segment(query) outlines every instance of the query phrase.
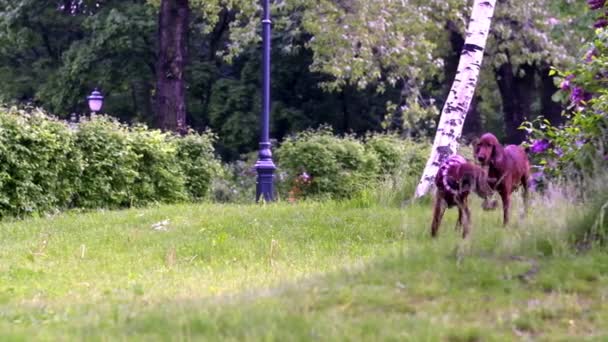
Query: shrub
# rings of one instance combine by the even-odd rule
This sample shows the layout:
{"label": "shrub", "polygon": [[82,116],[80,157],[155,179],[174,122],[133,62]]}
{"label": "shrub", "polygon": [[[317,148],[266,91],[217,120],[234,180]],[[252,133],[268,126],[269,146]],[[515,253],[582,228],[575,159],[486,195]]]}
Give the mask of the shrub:
{"label": "shrub", "polygon": [[207,194],[213,178],[221,173],[221,164],[214,154],[213,144],[216,140],[216,136],[212,132],[208,131],[202,134],[191,132],[185,136],[177,139],[177,158],[185,177],[185,185],[188,193],[191,199],[196,200],[204,198]]}
{"label": "shrub", "polygon": [[212,144],[215,138],[210,132],[199,134],[192,132],[184,137],[180,137],[141,126],[128,127],[109,117],[97,116],[71,127],[64,122],[48,116],[39,109],[0,108],[0,217],[13,216],[22,217],[28,215],[51,212],[72,207],[89,208],[119,208],[158,202],[175,202],[189,199],[201,199],[206,195],[212,179],[220,169],[219,162],[214,156]]}
{"label": "shrub", "polygon": [[129,135],[128,143],[133,151],[137,156],[136,176],[133,184],[132,195],[132,205],[143,205],[153,202],[174,202],[183,201],[187,199],[185,170],[181,166],[191,168],[192,161],[185,158],[181,159],[178,153],[178,143],[181,139],[167,133],[163,133],[158,130],[151,130],[144,126],[140,125],[132,128]]}
{"label": "shrub", "polygon": [[367,202],[391,206],[398,206],[413,195],[417,183],[420,178],[429,155],[431,146],[429,143],[419,142],[409,139],[404,139],[392,134],[375,134],[366,138],[366,147],[373,150],[379,157],[381,168],[381,173],[377,182],[375,182],[366,190]]}
{"label": "shrub", "polygon": [[130,141],[128,127],[109,117],[98,116],[90,120],[86,120],[80,123],[76,136],[76,144],[83,157],[84,167],[81,177],[80,185],[75,202],[76,207],[91,208],[114,208],[130,206],[136,202],[133,191],[134,185],[138,176],[138,166],[139,158]]}
{"label": "shrub", "polygon": [[75,142],[72,135],[67,126],[55,119],[46,116],[39,110],[21,110],[14,108],[0,108],[0,213],[1,217],[12,216],[19,217],[40,212],[46,212],[56,209],[66,208],[70,203],[79,181],[78,176],[82,167],[80,155],[74,147]]}
{"label": "shrub", "polygon": [[[369,134],[363,140],[351,136],[335,137],[327,127],[316,130],[308,130],[285,140],[277,151],[277,159],[282,172],[286,172],[288,188],[282,191],[291,191],[291,197],[326,196],[337,198],[346,198],[360,194],[363,189],[377,189],[380,184],[395,184],[395,182],[386,182],[387,178],[394,180],[399,177],[399,185],[410,184],[409,179],[419,176],[423,169],[428,155],[428,146],[424,144],[402,139],[395,135],[387,134]],[[383,191],[404,191],[401,185],[398,189],[383,189]],[[404,177],[409,180],[404,182]]]}
{"label": "shrub", "polygon": [[531,137],[528,145],[534,157],[532,158],[537,170],[533,176],[535,185],[544,185],[546,181],[556,178],[574,178],[581,179],[587,175],[582,172],[592,174],[599,172],[604,172],[608,159],[608,92],[606,85],[608,74],[605,70],[605,66],[608,61],[608,30],[602,29],[596,31],[596,37],[591,48],[585,55],[584,59],[572,70],[564,72],[552,70],[561,80],[560,91],[554,96],[569,105],[564,115],[567,120],[561,127],[552,126],[547,120],[541,118],[533,122],[525,122],[522,128],[527,130]]}
{"label": "shrub", "polygon": [[299,177],[309,178],[304,187],[298,189],[302,196],[310,196],[327,195],[337,198],[343,198],[348,197],[362,189],[366,183],[374,179],[379,171],[378,156],[365,148],[363,143],[351,136],[340,137],[334,136],[328,128],[322,128],[318,130],[307,130],[285,140],[277,150],[277,157],[281,170],[286,171],[288,183],[294,184]]}

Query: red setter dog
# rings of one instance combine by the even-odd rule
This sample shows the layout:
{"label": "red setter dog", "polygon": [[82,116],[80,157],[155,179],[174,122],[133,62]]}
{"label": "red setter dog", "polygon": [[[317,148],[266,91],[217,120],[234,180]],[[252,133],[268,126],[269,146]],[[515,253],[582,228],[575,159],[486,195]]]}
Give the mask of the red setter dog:
{"label": "red setter dog", "polygon": [[467,201],[469,193],[474,192],[484,199],[488,198],[493,192],[488,183],[487,175],[484,169],[468,161],[463,157],[459,155],[453,155],[441,164],[435,178],[436,192],[431,233],[432,237],[436,237],[445,210],[456,205],[459,213],[456,228],[463,227],[463,239],[469,234],[471,219]]}
{"label": "red setter dog", "polygon": [[[490,133],[485,133],[474,145],[474,153],[477,160],[484,166],[488,166],[489,186],[500,194],[503,206],[503,224],[506,226],[509,220],[509,211],[511,204],[511,194],[521,185],[523,189],[524,209],[527,214],[528,206],[528,183],[530,176],[530,167],[527,155],[522,147],[514,145],[502,146],[494,135]],[[484,206],[488,204],[484,202]]]}

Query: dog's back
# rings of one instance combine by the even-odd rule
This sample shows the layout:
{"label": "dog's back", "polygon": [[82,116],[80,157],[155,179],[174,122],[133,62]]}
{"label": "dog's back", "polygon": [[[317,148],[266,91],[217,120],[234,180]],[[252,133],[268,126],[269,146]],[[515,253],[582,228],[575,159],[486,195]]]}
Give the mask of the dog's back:
{"label": "dog's back", "polygon": [[522,179],[527,179],[529,175],[530,166],[527,154],[523,148],[519,146],[515,145],[509,145],[505,147],[504,151],[506,158],[505,163],[508,165],[505,165],[505,170],[508,174],[503,175],[506,177],[511,177],[512,183],[514,185],[512,191],[521,183]]}

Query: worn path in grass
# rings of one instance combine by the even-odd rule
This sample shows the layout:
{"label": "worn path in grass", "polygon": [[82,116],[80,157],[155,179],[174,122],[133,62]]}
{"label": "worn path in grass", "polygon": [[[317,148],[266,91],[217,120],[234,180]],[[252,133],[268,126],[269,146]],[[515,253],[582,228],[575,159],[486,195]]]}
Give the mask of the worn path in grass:
{"label": "worn path in grass", "polygon": [[[463,243],[453,230],[454,212],[448,214],[437,241],[428,238],[429,207],[414,206],[403,209],[373,207],[361,208],[329,202],[292,205],[245,206],[223,205],[187,205],[82,214],[70,213],[47,219],[37,219],[0,224],[0,340],[186,340],[202,338],[228,340],[354,340],[364,339],[455,340],[571,339],[587,338],[600,340],[607,339],[608,254],[598,249],[576,254],[565,241],[566,216],[577,208],[559,207],[538,207],[529,218],[506,229],[500,228],[500,213],[475,212],[472,238]],[[168,224],[153,229],[153,224],[167,220]]]}

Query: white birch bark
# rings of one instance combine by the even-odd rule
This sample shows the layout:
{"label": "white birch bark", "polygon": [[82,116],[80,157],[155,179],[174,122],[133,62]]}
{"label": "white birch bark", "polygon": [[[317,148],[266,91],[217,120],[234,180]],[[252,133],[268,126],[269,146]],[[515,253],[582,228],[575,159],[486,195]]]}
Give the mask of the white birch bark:
{"label": "white birch bark", "polygon": [[445,104],[442,111],[430,158],[427,162],[421,179],[416,189],[415,197],[420,197],[426,194],[433,183],[436,174],[441,163],[450,156],[456,153],[458,146],[457,140],[461,135],[464,122],[472,100],[478,79],[484,51],[494,11],[496,0],[475,0],[473,6],[471,15],[466,34],[464,46],[461,54],[455,78]]}

